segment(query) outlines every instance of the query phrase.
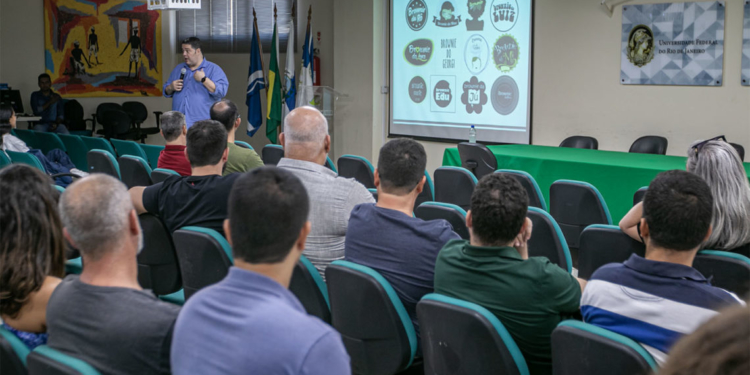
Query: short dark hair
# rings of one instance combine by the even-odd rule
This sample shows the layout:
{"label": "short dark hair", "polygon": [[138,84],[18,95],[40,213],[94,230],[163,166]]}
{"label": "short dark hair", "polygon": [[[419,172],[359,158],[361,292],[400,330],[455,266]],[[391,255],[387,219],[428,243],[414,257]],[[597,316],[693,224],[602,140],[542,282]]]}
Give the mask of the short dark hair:
{"label": "short dark hair", "polygon": [[424,148],[420,143],[410,139],[403,138],[389,141],[381,148],[379,156],[377,169],[379,174],[381,187],[387,193],[399,195],[404,195],[409,193],[417,186],[424,176],[427,158]]}
{"label": "short dark hair", "polygon": [[219,122],[223,124],[228,132],[232,130],[236,121],[239,116],[239,112],[236,106],[233,102],[228,99],[223,99],[211,105],[210,114],[211,119]]}
{"label": "short dark hair", "polygon": [[43,78],[45,78],[50,79],[51,82],[51,77],[48,73],[43,73],[38,76],[38,82]]}
{"label": "short dark hair", "polygon": [[199,167],[218,164],[222,157],[224,151],[227,147],[227,133],[222,124],[213,120],[202,120],[194,123],[188,130],[186,140],[187,157],[192,167]]}
{"label": "short dark hair", "polygon": [[489,246],[499,246],[507,244],[517,236],[525,220],[528,208],[529,199],[525,189],[514,178],[501,174],[490,174],[482,178],[477,185],[472,195],[471,200],[472,234],[483,244]]}
{"label": "short dark hair", "polygon": [[309,201],[307,192],[301,181],[289,171],[275,167],[260,167],[244,174],[236,180],[230,193],[228,216],[230,224],[233,256],[253,264],[265,263],[269,264],[282,262],[288,255],[308,219],[309,209]]}
{"label": "short dark hair", "polygon": [[650,238],[656,246],[671,250],[684,251],[692,250],[701,244],[709,230],[712,219],[713,197],[707,183],[700,177],[692,173],[680,170],[670,170],[659,174],[650,184],[644,198],[643,205],[643,217],[648,225]]}
{"label": "short dark hair", "polygon": [[196,50],[201,48],[201,42],[199,38],[195,37],[188,37],[190,38],[186,38],[181,41],[181,45],[188,44],[194,49]]}

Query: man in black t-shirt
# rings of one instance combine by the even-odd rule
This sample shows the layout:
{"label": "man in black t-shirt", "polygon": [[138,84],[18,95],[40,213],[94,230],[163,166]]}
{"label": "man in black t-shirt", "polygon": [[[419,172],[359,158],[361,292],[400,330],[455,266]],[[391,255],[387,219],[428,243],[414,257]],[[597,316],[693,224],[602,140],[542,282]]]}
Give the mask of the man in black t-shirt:
{"label": "man in black t-shirt", "polygon": [[172,176],[163,182],[147,187],[134,187],[130,189],[130,195],[138,214],[148,212],[160,216],[171,233],[185,226],[198,226],[215,230],[223,235],[223,222],[227,217],[228,197],[234,182],[240,174],[233,174],[222,177],[222,170],[228,158],[227,141],[227,131],[221,123],[212,120],[196,121],[187,133],[186,156],[191,165],[192,176]]}

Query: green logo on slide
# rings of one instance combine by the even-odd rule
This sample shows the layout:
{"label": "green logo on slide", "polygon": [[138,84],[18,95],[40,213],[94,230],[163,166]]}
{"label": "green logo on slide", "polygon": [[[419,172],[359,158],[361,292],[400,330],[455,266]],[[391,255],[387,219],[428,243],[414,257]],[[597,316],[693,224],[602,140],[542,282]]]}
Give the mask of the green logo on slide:
{"label": "green logo on slide", "polygon": [[498,38],[493,47],[493,58],[497,69],[504,73],[507,73],[511,71],[517,66],[519,57],[520,56],[519,45],[516,39],[512,36],[508,34],[505,34]]}
{"label": "green logo on slide", "polygon": [[407,62],[415,66],[421,66],[428,63],[433,53],[433,42],[428,39],[418,39],[409,43],[404,50],[404,56]]}

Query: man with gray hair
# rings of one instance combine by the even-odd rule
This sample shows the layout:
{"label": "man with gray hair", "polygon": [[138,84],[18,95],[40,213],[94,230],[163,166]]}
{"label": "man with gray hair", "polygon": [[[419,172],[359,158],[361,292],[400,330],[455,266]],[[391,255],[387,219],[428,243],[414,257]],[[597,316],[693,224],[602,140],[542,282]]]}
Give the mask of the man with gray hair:
{"label": "man with gray hair", "polygon": [[103,174],[93,174],[70,185],[62,195],[59,205],[65,238],[82,253],[84,267],[81,275],[70,275],[61,282],[49,299],[46,316],[50,347],[87,361],[103,374],[170,374],[169,356],[173,326],[180,308],[159,300],[152,294],[142,289],[137,280],[137,254],[142,246],[142,234],[137,215],[126,188],[120,181]]}
{"label": "man with gray hair", "polygon": [[191,176],[191,166],[185,155],[187,128],[184,115],[176,111],[168,111],[161,115],[160,120],[160,132],[166,143],[165,149],[161,152],[158,160],[157,167],[167,169],[174,170],[182,176]]}
{"label": "man with gray hair", "polygon": [[280,136],[280,142],[284,149],[284,156],[276,166],[289,170],[301,180],[307,190],[310,201],[310,213],[309,217],[312,227],[304,253],[324,278],[325,267],[333,261],[344,258],[344,243],[350,215],[355,206],[365,203],[375,203],[373,196],[364,186],[355,180],[340,177],[334,172],[324,166],[331,144],[326,118],[316,108],[305,106],[291,111],[284,119],[284,131]]}

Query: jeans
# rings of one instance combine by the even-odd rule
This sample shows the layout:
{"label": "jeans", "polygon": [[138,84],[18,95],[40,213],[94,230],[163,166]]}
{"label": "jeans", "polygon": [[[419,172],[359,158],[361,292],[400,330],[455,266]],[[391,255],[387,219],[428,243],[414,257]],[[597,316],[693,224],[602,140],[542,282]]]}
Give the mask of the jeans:
{"label": "jeans", "polygon": [[[43,123],[39,123],[33,127],[33,130],[41,132],[48,132],[50,127],[51,127],[51,124]],[[64,135],[70,134],[68,130],[64,124],[61,124],[57,126],[57,128],[52,132],[60,134],[66,134]]]}

